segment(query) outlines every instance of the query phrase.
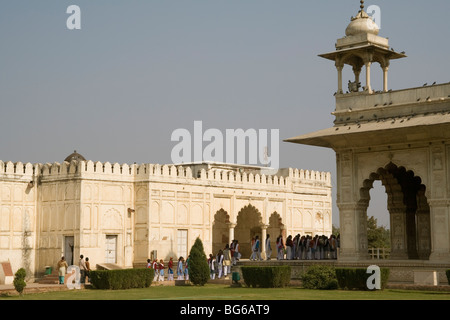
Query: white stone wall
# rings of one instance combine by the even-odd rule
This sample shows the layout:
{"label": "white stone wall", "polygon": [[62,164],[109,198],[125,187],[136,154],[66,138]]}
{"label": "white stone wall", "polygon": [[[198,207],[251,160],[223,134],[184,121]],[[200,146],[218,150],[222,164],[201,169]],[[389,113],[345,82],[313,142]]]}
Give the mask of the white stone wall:
{"label": "white stone wall", "polygon": [[[157,250],[159,260],[179,256],[177,240],[177,230],[187,230],[187,248],[188,252],[197,237],[201,238],[207,253],[212,252],[213,238],[228,239],[229,233],[228,225],[224,226],[219,235],[213,235],[215,216],[219,210],[225,211],[231,225],[236,224],[239,211],[249,205],[255,207],[260,217],[262,225],[269,225],[269,219],[274,214],[281,218],[286,234],[331,234],[332,225],[331,180],[329,173],[291,169],[285,170],[281,176],[268,176],[251,173],[225,172],[218,170],[201,170],[198,178],[192,176],[191,168],[148,164],[137,165],[115,164],[86,161],[68,163],[38,164],[4,163],[0,161],[0,247],[0,260],[10,260],[15,271],[26,263],[31,271],[43,272],[46,265],[54,266],[65,250],[65,237],[74,237],[74,262],[77,263],[80,253],[89,258],[92,266],[105,262],[106,236],[116,236],[116,264],[125,267],[132,267],[134,263],[143,263],[149,258],[152,251]],[[272,234],[273,242],[277,235]]]}

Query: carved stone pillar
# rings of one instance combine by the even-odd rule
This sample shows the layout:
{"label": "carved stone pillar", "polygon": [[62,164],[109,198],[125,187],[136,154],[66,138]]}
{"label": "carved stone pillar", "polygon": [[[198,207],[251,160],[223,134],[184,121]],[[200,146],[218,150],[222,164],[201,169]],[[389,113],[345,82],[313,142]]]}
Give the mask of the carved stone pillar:
{"label": "carved stone pillar", "polygon": [[382,68],[383,72],[383,90],[384,92],[388,92],[388,73],[389,67],[384,67]]}
{"label": "carved stone pillar", "polygon": [[444,262],[446,263],[450,263],[450,253],[449,224],[449,220],[450,204],[448,200],[429,200],[430,212],[431,234],[431,248],[430,261],[440,263]]}
{"label": "carved stone pillar", "polygon": [[262,259],[266,260],[266,244],[265,242],[267,234],[267,229],[269,226],[270,225],[262,224],[261,227],[261,237],[260,241],[261,247],[261,255]]}
{"label": "carved stone pillar", "polygon": [[338,72],[338,89],[337,93],[340,94],[344,93],[343,92],[343,87],[342,72],[344,67],[344,63],[342,63],[341,59],[338,57],[335,62],[335,65]]}
{"label": "carved stone pillar", "polygon": [[408,259],[407,242],[406,217],[406,208],[389,208],[390,217],[391,235],[391,252],[390,259],[395,259],[399,260],[404,259]]}
{"label": "carved stone pillar", "polygon": [[371,82],[371,63],[370,61],[365,63],[366,71],[366,85],[365,89],[368,93],[372,93]]}
{"label": "carved stone pillar", "polygon": [[233,241],[234,239],[234,228],[236,227],[236,223],[229,222],[231,223],[227,223],[227,225],[229,229],[229,242]]}
{"label": "carved stone pillar", "polygon": [[417,247],[419,259],[424,260],[428,260],[431,252],[431,240],[430,217],[430,213],[429,208],[422,210],[418,210],[416,214],[417,228]]}
{"label": "carved stone pillar", "polygon": [[343,92],[343,83],[342,76],[343,66],[336,66],[338,73],[338,88],[337,92],[338,94],[342,94]]}
{"label": "carved stone pillar", "polygon": [[367,236],[367,207],[365,204],[361,205],[356,203],[340,203],[338,205],[340,217],[340,225],[341,229],[340,236],[340,251],[339,260],[346,261],[352,261],[368,259]]}

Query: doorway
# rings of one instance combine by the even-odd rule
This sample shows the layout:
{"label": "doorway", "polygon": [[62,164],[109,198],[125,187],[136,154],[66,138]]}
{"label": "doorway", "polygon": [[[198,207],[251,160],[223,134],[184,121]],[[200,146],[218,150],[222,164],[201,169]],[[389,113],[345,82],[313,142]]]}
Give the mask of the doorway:
{"label": "doorway", "polygon": [[117,244],[117,235],[106,235],[105,252],[105,263],[116,263],[117,259],[116,260]]}
{"label": "doorway", "polygon": [[73,265],[74,263],[74,236],[65,236],[64,239],[64,249],[63,253],[66,261],[69,266]]}

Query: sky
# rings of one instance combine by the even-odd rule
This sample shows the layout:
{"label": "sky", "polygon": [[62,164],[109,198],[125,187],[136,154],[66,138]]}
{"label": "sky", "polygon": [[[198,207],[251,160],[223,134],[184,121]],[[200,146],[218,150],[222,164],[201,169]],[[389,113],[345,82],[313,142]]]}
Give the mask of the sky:
{"label": "sky", "polygon": [[[310,1],[288,0],[163,0],[95,0],[0,0],[0,159],[4,161],[40,163],[62,162],[75,149],[89,160],[116,163],[171,163],[171,151],[177,143],[170,140],[173,131],[182,127],[193,133],[195,121],[202,121],[203,129],[256,129],[279,130],[279,166],[331,172],[333,181],[333,223],[339,225],[339,215],[335,203],[336,175],[335,152],[329,149],[286,143],[281,140],[332,126],[337,78],[335,64],[317,55],[333,51],[336,40],[344,36],[351,17],[358,13],[360,2],[355,0],[330,0]],[[450,82],[448,13],[450,9],[449,0],[413,1],[367,0],[365,6],[376,5],[381,9],[381,36],[389,38],[390,44],[397,52],[406,51],[408,58],[391,62],[388,87],[393,90],[419,86],[426,82]],[[383,225],[389,224],[382,186],[375,188],[369,211]],[[65,12],[70,5],[78,5],[81,12],[81,30],[69,30],[66,23],[71,15]],[[375,90],[381,89],[381,71],[373,70],[372,82]]]}

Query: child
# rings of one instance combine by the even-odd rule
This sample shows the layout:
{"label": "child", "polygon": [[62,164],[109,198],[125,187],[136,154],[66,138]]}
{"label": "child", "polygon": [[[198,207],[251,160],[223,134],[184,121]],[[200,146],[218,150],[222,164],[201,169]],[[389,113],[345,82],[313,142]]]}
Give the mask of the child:
{"label": "child", "polygon": [[158,264],[157,259],[154,259],[152,264],[152,268],[154,271],[154,281],[157,281],[159,272],[158,271]]}
{"label": "child", "polygon": [[158,281],[164,281],[164,262],[161,258],[160,260],[158,268],[159,266],[159,277]]}
{"label": "child", "polygon": [[171,256],[168,264],[168,281],[172,281],[174,280],[173,275],[173,259]]}
{"label": "child", "polygon": [[210,269],[210,277],[211,279],[215,279],[215,264],[216,260],[214,256],[211,254],[210,253],[210,257],[208,261]]}
{"label": "child", "polygon": [[183,265],[183,257],[181,256],[178,261],[177,270],[177,274],[178,278],[176,279],[180,280],[184,280]]}
{"label": "child", "polygon": [[190,257],[190,255],[189,255],[186,260],[185,265],[185,269],[184,271],[185,275],[185,279],[188,280],[189,280],[189,274],[188,269]]}

